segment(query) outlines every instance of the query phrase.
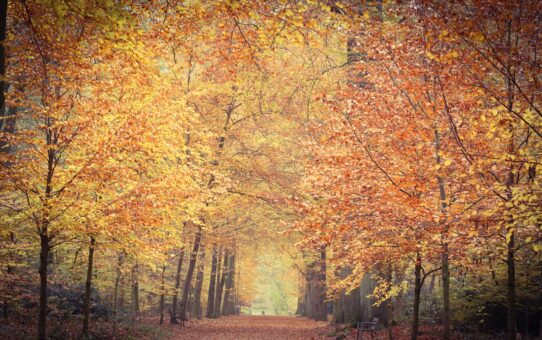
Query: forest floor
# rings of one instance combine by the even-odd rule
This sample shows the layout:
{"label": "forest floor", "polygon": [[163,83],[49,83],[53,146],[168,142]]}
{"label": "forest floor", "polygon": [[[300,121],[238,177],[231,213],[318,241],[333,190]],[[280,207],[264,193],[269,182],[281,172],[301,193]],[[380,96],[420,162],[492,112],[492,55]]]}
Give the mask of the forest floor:
{"label": "forest floor", "polygon": [[328,334],[329,328],[327,323],[314,321],[306,318],[300,317],[262,316],[227,316],[216,319],[207,319],[187,322],[185,327],[175,327],[173,331],[173,339],[177,339],[230,340],[236,339],[257,340],[271,340],[275,339],[286,340],[312,340],[329,339]]}
{"label": "forest floor", "polygon": [[[190,320],[185,327],[165,325],[160,327],[163,338],[178,340],[231,340],[235,339],[250,340],[340,340],[356,340],[356,330],[342,324],[338,325],[333,325],[328,322],[319,322],[303,317],[257,316],[241,315],[243,316],[226,316],[216,319]],[[442,338],[437,326],[420,325],[419,340],[436,340]],[[393,328],[393,339],[398,340],[410,339],[410,328],[406,325],[399,325]],[[386,328],[376,332],[373,337],[368,333],[364,333],[362,339],[385,340],[389,339]],[[454,339],[491,339],[483,337],[465,337],[454,333]]]}

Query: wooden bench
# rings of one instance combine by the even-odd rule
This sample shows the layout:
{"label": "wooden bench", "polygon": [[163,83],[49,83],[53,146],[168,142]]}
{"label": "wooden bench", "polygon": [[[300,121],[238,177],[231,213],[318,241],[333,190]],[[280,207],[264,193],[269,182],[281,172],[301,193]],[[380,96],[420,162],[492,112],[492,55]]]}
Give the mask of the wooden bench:
{"label": "wooden bench", "polygon": [[356,340],[362,340],[362,336],[363,332],[370,332],[371,336],[371,340],[374,336],[375,331],[376,333],[376,329],[378,322],[378,318],[374,317],[376,318],[373,318],[373,321],[367,322],[357,322],[357,329]]}

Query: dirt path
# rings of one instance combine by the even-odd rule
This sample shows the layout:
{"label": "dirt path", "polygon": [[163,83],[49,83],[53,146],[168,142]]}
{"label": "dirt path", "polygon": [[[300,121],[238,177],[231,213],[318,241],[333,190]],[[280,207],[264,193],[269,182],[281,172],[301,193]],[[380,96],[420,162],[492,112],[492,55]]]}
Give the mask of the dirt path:
{"label": "dirt path", "polygon": [[196,339],[231,340],[235,339],[258,340],[289,340],[298,339],[303,340],[330,339],[325,337],[326,327],[326,322],[317,322],[306,318],[298,317],[256,316],[229,316],[216,319],[209,319],[188,322],[184,328],[179,327],[175,327],[174,339]]}

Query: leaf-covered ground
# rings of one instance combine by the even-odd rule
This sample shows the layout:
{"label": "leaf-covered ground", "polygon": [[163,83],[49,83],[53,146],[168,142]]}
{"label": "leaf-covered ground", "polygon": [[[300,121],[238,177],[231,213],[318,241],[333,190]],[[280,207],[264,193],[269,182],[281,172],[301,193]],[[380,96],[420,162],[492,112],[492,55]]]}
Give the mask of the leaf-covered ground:
{"label": "leaf-covered ground", "polygon": [[[324,322],[318,322],[307,318],[301,317],[253,316],[244,315],[242,316],[228,316],[215,319],[194,320],[187,323],[185,327],[163,325],[160,332],[165,338],[179,340],[189,339],[226,340],[240,339],[249,340],[273,340],[277,339],[284,340],[298,339],[307,340],[356,340],[356,330],[344,324],[334,325]],[[437,340],[443,337],[437,325],[420,325],[418,340]],[[402,324],[393,327],[393,339],[398,340],[405,340],[410,339],[410,328],[408,324]],[[495,335],[465,334],[454,333],[453,338],[473,340],[503,338]],[[387,329],[382,329],[372,334],[364,333],[361,339],[388,340],[388,335]]]}
{"label": "leaf-covered ground", "polygon": [[325,335],[328,332],[327,323],[314,321],[306,318],[298,317],[262,316],[230,316],[217,319],[209,319],[188,322],[184,328],[175,326],[173,339],[215,339],[226,340],[249,339],[253,340],[266,339],[276,339],[287,340],[300,339],[304,340],[317,339],[331,339]]}

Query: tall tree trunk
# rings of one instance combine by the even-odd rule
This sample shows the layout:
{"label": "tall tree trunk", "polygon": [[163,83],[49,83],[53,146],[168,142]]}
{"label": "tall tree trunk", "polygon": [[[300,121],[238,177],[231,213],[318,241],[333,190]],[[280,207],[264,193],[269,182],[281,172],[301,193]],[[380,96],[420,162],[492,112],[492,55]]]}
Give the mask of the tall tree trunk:
{"label": "tall tree trunk", "polygon": [[[40,268],[39,266],[40,282],[39,311],[38,324],[38,338],[41,340],[46,338],[46,326],[47,304],[48,266],[49,257],[51,249],[51,238],[48,233],[49,233],[50,200],[53,189],[52,183],[54,171],[55,154],[55,150],[51,148],[47,151],[48,159],[48,163],[46,181],[45,193],[43,201],[43,214],[41,218],[41,225],[38,224],[40,241]],[[53,145],[49,130],[47,130],[46,141],[48,145]]]}
{"label": "tall tree trunk", "polygon": [[340,324],[344,323],[344,291],[341,291],[337,297],[333,300],[333,311],[332,318],[331,322],[334,324]]}
{"label": "tall tree trunk", "polygon": [[87,272],[85,284],[85,292],[83,304],[83,335],[85,338],[88,337],[89,324],[90,316],[90,303],[92,283],[92,276],[94,255],[95,245],[95,238],[92,236],[90,236],[89,250],[88,257]]}
{"label": "tall tree trunk", "polygon": [[[16,240],[15,238],[15,234],[12,230],[9,233],[10,248],[11,248],[8,253],[8,263],[6,266],[6,270],[7,274],[14,274],[15,272],[15,267],[10,263],[17,263],[17,258],[15,250],[14,252]],[[8,318],[9,302],[9,298],[6,297],[3,304],[3,316],[6,320]]]}
{"label": "tall tree trunk", "polygon": [[230,284],[229,301],[228,299],[229,309],[228,314],[234,314],[235,312],[235,304],[236,306],[235,297],[236,287],[237,283],[236,276],[236,265],[238,261],[238,257],[237,256],[238,252],[236,250],[235,252],[232,256],[232,260],[230,266],[231,266],[231,270],[230,274],[231,276],[230,280],[231,280]]}
{"label": "tall tree trunk", "polygon": [[159,324],[162,325],[164,320],[164,315],[165,295],[166,294],[165,287],[165,278],[166,264],[164,264],[162,268],[161,277],[160,297],[159,304],[159,309],[160,317]]}
{"label": "tall tree trunk", "polygon": [[443,243],[442,250],[442,264],[441,262],[442,270],[443,308],[443,323],[444,328],[443,339],[445,340],[449,340],[451,335],[451,323],[450,300],[450,285],[449,262],[449,253],[448,246],[447,242]]}
{"label": "tall tree trunk", "polygon": [[120,278],[121,279],[119,289],[119,299],[118,304],[119,308],[124,308],[125,306],[125,291],[126,281],[127,275],[126,275],[123,273]]}
{"label": "tall tree trunk", "polygon": [[[515,307],[516,294],[515,271],[515,244],[514,217],[510,210],[507,223],[508,223],[507,229],[508,233],[507,238],[507,304],[507,336],[508,340],[512,340],[516,339],[516,312]],[[515,92],[516,72],[515,67],[516,62],[513,50],[513,24],[512,19],[508,19],[506,41],[508,57],[506,63],[509,71],[504,76],[507,99],[507,108],[510,114],[514,115]],[[513,199],[512,189],[516,182],[514,174],[514,163],[510,163],[507,179],[506,181],[507,201],[511,202]],[[511,156],[516,154],[514,127],[509,123],[510,138],[507,149],[508,152]],[[514,47],[517,48],[517,39]]]}
{"label": "tall tree trunk", "polygon": [[343,305],[344,311],[344,322],[355,326],[357,322],[362,321],[362,312],[361,297],[360,299],[361,293],[361,285],[358,284],[356,288],[349,292],[344,294],[344,307]]}
{"label": "tall tree trunk", "polygon": [[[389,298],[386,302],[387,310],[387,317],[388,323],[387,327],[388,331],[388,340],[393,340],[393,327],[395,322],[394,319],[394,307],[393,300],[391,294],[389,294]],[[391,293],[393,281],[393,271],[392,266],[390,261],[388,261],[387,275],[386,280],[387,278],[388,289],[388,293]]]}
{"label": "tall tree trunk", "polygon": [[411,335],[411,340],[416,340],[418,335],[419,319],[419,312],[421,292],[422,287],[421,272],[422,265],[421,262],[421,257],[418,251],[416,258],[415,267],[415,281],[414,292],[413,313]]}
{"label": "tall tree trunk", "polygon": [[137,262],[133,267],[132,272],[132,293],[131,297],[132,307],[132,312],[134,317],[138,315],[140,311],[139,304],[139,281],[138,274],[139,267]]}
{"label": "tall tree trunk", "polygon": [[298,287],[297,304],[296,315],[302,316],[305,315],[305,297],[306,279],[305,275],[303,275],[301,271],[300,271],[298,275]]}
{"label": "tall tree trunk", "polygon": [[202,237],[202,232],[201,227],[198,227],[196,234],[194,243],[192,251],[190,257],[189,265],[188,269],[184,283],[183,291],[180,306],[180,317],[185,320],[187,317],[186,313],[189,294],[189,290],[191,283],[196,264],[199,249]]}
{"label": "tall tree trunk", "polygon": [[49,253],[50,251],[49,238],[47,234],[47,230],[44,226],[40,235],[40,265],[39,269],[40,283],[39,310],[38,325],[38,338],[41,340],[46,340],[46,326],[47,304],[48,264]]}
{"label": "tall tree trunk", "polygon": [[[445,189],[444,179],[438,175],[437,177],[437,181],[439,189],[440,209],[442,214],[442,218],[441,223],[442,223],[441,240],[442,244],[441,249],[441,265],[442,277],[443,299],[443,340],[449,340],[451,335],[451,323],[450,300],[450,284],[449,261],[448,230],[447,211],[448,206],[447,203],[447,197]],[[440,136],[438,130],[434,129],[435,139],[435,154],[436,162],[439,166],[442,162],[440,154]]]}
{"label": "tall tree trunk", "polygon": [[219,311],[217,314],[217,310],[220,308],[217,304],[218,288],[220,284],[221,273],[222,271],[223,251],[223,247],[221,245],[218,250],[217,259],[217,266],[215,274],[215,288],[213,306],[214,310],[213,311],[213,317],[217,317],[220,316]]}
{"label": "tall tree trunk", "polygon": [[[186,319],[190,319],[193,318],[193,308],[194,300],[193,302],[194,294],[194,286],[191,282],[188,288],[188,297],[185,310],[186,310]],[[195,271],[197,267],[197,261],[196,263],[196,268],[193,270]]]}
{"label": "tall tree trunk", "polygon": [[211,269],[211,273],[209,282],[208,297],[206,313],[206,318],[212,318],[214,315],[214,303],[215,293],[216,277],[218,257],[216,244],[213,244],[212,254]]}
{"label": "tall tree trunk", "polygon": [[[0,131],[4,130],[4,126],[6,123],[4,118],[6,110],[5,100],[6,82],[6,51],[5,44],[6,40],[7,22],[7,18],[8,0],[0,0]],[[5,151],[3,150],[7,143],[0,141],[0,150]]]}
{"label": "tall tree trunk", "polygon": [[[333,303],[333,307],[332,318],[331,322],[334,324],[344,324],[344,296],[345,290],[341,289],[338,293],[338,295],[334,298]],[[342,275],[345,271],[345,268],[340,267],[336,267],[334,274],[336,279],[339,280],[343,279]]]}
{"label": "tall tree trunk", "polygon": [[229,267],[228,269],[229,263],[229,248],[225,248],[223,258],[223,268],[221,273],[219,282],[217,286],[217,292],[215,298],[215,317],[220,317],[221,313],[222,303],[223,291],[227,273],[228,275]]}
{"label": "tall tree trunk", "polygon": [[[170,324],[176,324],[178,323],[176,318],[177,314],[177,310],[178,294],[180,285],[182,268],[184,257],[185,249],[183,236],[181,236],[181,242],[183,242],[180,251],[177,267],[175,279],[175,284],[173,297],[172,299]],[[183,230],[182,234],[184,234],[188,223],[184,223]]]}
{"label": "tall tree trunk", "polygon": [[231,299],[232,295],[231,293],[233,286],[233,282],[235,274],[235,255],[234,253],[230,255],[229,268],[225,284],[224,296],[224,300],[222,310],[222,315],[228,315],[233,313],[233,303]]}
{"label": "tall tree trunk", "polygon": [[314,268],[313,270],[314,264],[310,262],[307,266],[306,271],[306,277],[305,302],[305,313],[303,316],[311,317],[312,319],[313,314],[312,309],[313,311],[313,284]]}
{"label": "tall tree trunk", "polygon": [[[15,115],[16,115],[18,108],[14,106],[7,108],[5,98],[9,88],[9,84],[6,78],[7,74],[7,66],[6,59],[7,59],[6,42],[8,6],[8,0],[0,0],[0,131],[11,133],[15,133],[16,119]],[[0,152],[10,153],[10,142],[5,139],[0,139]]]}
{"label": "tall tree trunk", "polygon": [[308,277],[309,285],[308,283],[309,292],[308,296],[310,300],[309,307],[310,305],[309,316],[316,320],[327,321],[327,310],[325,301],[326,295],[326,249],[323,245],[318,254],[318,259],[308,267]]}
{"label": "tall tree trunk", "polygon": [[508,340],[516,339],[516,327],[515,304],[516,297],[515,268],[515,234],[512,229],[510,233],[510,238],[507,245],[507,313],[507,334]]}
{"label": "tall tree trunk", "polygon": [[200,247],[198,263],[198,270],[196,278],[194,297],[194,314],[198,320],[203,318],[203,309],[201,303],[201,295],[203,287],[204,274],[205,264],[205,245],[203,242]]}
{"label": "tall tree trunk", "polygon": [[[241,275],[241,266],[237,266],[238,268],[234,285],[234,314],[238,316],[241,312],[240,299],[240,291],[241,279],[240,281]],[[239,255],[237,255],[237,257],[236,261],[240,263]]]}
{"label": "tall tree trunk", "polygon": [[538,280],[539,284],[539,305],[538,309],[539,315],[539,333],[538,335],[539,339],[542,339],[542,260],[539,264],[539,270],[540,276]]}
{"label": "tall tree trunk", "polygon": [[[360,285],[358,284],[355,289],[348,292],[346,290],[342,290],[335,303],[334,308],[334,315],[333,320],[337,323],[344,323],[352,325],[356,325],[357,322],[362,321],[362,309],[360,295]],[[348,277],[352,271],[350,267],[345,267],[340,269],[337,275],[340,279],[344,279]]]}
{"label": "tall tree trunk", "polygon": [[122,265],[124,261],[124,251],[120,253],[119,251],[117,264],[115,281],[113,297],[113,315],[114,313],[113,322],[113,336],[116,337],[118,325],[119,305],[119,286],[121,285],[122,273]]}
{"label": "tall tree trunk", "polygon": [[326,291],[326,247],[322,245],[320,252],[320,257],[317,262],[316,268],[317,272],[315,276],[315,294],[314,298],[315,302],[314,307],[313,316],[315,320],[323,321],[327,321]]}

